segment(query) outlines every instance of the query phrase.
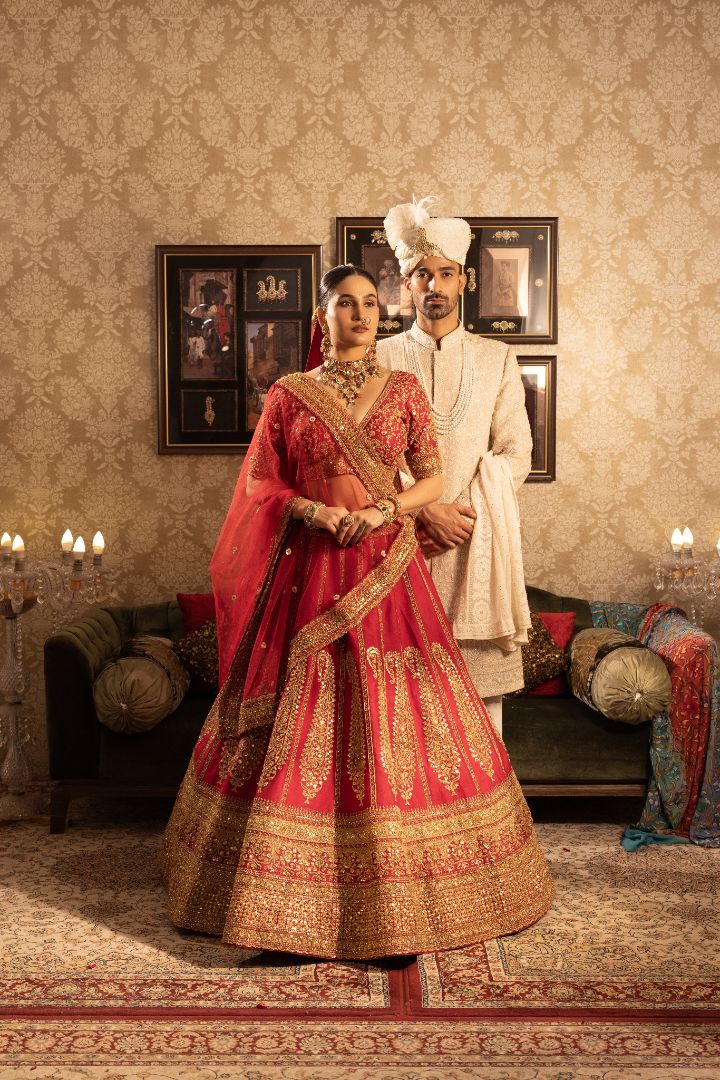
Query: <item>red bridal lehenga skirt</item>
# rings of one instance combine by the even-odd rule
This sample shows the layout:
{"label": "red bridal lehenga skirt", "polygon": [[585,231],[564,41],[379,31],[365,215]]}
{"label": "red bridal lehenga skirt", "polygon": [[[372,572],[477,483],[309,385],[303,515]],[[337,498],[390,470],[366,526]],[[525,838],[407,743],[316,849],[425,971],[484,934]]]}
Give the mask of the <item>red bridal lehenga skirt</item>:
{"label": "red bridal lehenga skirt", "polygon": [[161,865],[168,886],[170,919],[178,926],[220,936],[227,944],[332,958],[360,959],[449,949],[517,931],[539,919],[550,907],[554,889],[528,809],[503,744],[469,678],[422,557],[417,552],[393,588],[356,626],[309,656],[298,670],[290,668],[273,722],[228,739],[218,731],[225,710],[235,709],[252,673],[287,659],[291,639],[307,621],[308,597],[318,612],[330,609],[347,589],[365,579],[367,554],[393,538],[376,533],[358,547],[339,550],[334,541],[296,525],[277,566],[250,653],[231,674],[208,717],[193,754],[165,835]]}

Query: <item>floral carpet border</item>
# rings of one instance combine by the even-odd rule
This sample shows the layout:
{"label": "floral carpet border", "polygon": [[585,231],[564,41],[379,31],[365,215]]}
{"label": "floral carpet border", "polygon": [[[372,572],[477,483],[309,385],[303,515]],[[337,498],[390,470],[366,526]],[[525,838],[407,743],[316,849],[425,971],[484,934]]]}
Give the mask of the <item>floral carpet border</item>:
{"label": "floral carpet border", "polygon": [[[617,996],[613,997],[613,985],[609,982],[603,983],[604,997],[596,1004],[566,1005],[546,1000],[539,1004],[508,997],[503,1001],[504,987],[490,984],[485,988],[489,995],[486,1004],[431,1006],[424,1002],[423,976],[417,963],[405,973],[407,981],[406,1000],[408,1017],[415,1020],[444,1018],[449,1019],[512,1018],[577,1019],[620,1021],[643,1020],[647,1022],[673,1020],[720,1022],[720,1008],[715,1004],[706,1006],[686,1004],[688,998],[679,993],[674,1003],[655,1004],[648,1000],[638,1000],[637,1004],[617,1003],[620,997],[628,994],[627,984],[617,987]],[[713,997],[716,1002],[719,989],[716,984]],[[578,990],[578,997],[583,996],[583,990]]]}
{"label": "floral carpet border", "polygon": [[429,1007],[423,1004],[422,981],[417,963],[406,969],[386,972],[389,993],[386,1006],[355,1008],[310,1007],[306,1008],[257,1005],[232,1007],[194,1006],[145,1006],[141,1003],[127,1007],[79,1006],[65,1005],[0,1007],[0,1022],[22,1019],[54,1022],[93,1020],[100,1022],[131,1020],[188,1023],[203,1020],[222,1022],[232,1020],[251,1021],[254,1025],[293,1020],[321,1024],[340,1021],[377,1022],[396,1021],[403,1024],[473,1021],[512,1023],[599,1022],[610,1025],[641,1022],[649,1025],[676,1022],[720,1024],[720,1008],[683,1007],[681,1000],[675,1007],[587,1006],[533,1005],[495,1001],[489,1004],[466,1007]]}
{"label": "floral carpet border", "polygon": [[664,1069],[692,1063],[697,1075],[717,1076],[720,1069],[720,1025],[671,1023],[661,1027],[634,1022],[616,1026],[597,1023],[539,1021],[531,1025],[492,1021],[483,1023],[459,1021],[450,1025],[409,1022],[343,1022],[332,1027],[322,1023],[289,1021],[266,1025],[233,1020],[193,1023],[177,1021],[133,1021],[84,1022],[70,1023],[47,1020],[0,1020],[0,1066],[56,1066],[73,1067],[130,1064],[137,1069],[145,1065],[224,1065],[329,1066],[351,1061],[354,1066],[391,1067],[401,1062],[405,1070],[414,1069],[421,1075],[431,1062],[442,1062],[445,1073],[479,1063],[518,1070],[523,1065],[563,1068],[585,1064],[602,1064],[604,1069],[638,1067]]}

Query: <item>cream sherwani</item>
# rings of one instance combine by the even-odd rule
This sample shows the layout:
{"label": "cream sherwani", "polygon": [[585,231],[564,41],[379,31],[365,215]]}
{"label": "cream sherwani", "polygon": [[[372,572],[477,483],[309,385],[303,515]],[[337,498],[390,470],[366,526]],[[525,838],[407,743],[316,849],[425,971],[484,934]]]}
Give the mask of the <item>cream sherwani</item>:
{"label": "cream sherwani", "polygon": [[468,333],[461,325],[437,343],[415,323],[409,331],[378,342],[378,360],[388,368],[413,371],[424,386],[433,407],[443,464],[444,486],[442,501],[471,505],[477,514],[471,540],[429,561],[430,571],[449,617],[473,681],[482,697],[495,697],[523,686],[521,646],[530,623],[524,587],[516,493],[530,471],[532,442],[521,375],[514,352],[508,345]]}

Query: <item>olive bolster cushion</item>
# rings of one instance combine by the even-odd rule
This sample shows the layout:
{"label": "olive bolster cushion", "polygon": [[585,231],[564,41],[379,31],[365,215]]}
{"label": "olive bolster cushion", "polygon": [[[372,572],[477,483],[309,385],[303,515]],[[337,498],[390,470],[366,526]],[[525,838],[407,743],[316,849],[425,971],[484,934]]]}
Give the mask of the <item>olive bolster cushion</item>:
{"label": "olive bolster cushion", "polygon": [[631,724],[643,724],[668,707],[671,695],[671,679],[662,658],[636,639],[609,628],[594,628],[580,631],[574,638],[571,649],[570,682],[574,695],[607,718]]}

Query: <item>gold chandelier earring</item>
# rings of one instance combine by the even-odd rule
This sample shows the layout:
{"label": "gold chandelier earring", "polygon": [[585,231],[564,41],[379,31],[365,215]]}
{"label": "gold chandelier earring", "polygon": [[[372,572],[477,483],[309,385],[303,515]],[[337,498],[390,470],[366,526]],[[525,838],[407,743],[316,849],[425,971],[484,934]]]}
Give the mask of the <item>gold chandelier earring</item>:
{"label": "gold chandelier earring", "polygon": [[322,327],[321,353],[326,361],[330,359],[331,355],[331,342],[329,328],[327,322],[325,322]]}

